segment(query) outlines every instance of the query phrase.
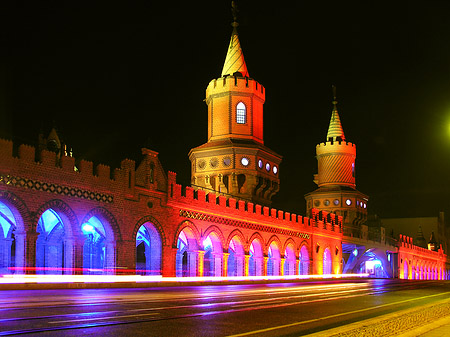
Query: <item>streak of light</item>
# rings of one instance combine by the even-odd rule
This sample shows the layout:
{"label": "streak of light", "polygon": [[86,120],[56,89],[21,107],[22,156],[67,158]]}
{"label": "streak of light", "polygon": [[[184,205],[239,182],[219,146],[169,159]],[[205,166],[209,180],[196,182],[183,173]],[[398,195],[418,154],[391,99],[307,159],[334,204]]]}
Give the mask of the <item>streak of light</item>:
{"label": "streak of light", "polygon": [[368,274],[336,274],[314,275],[300,275],[276,276],[228,277],[165,277],[159,276],[129,275],[46,275],[24,274],[8,274],[4,275],[0,275],[0,284],[42,283],[125,283],[129,282],[142,283],[146,282],[163,283],[175,282],[180,283],[205,282],[250,281],[293,280],[336,279],[343,278],[368,277]]}

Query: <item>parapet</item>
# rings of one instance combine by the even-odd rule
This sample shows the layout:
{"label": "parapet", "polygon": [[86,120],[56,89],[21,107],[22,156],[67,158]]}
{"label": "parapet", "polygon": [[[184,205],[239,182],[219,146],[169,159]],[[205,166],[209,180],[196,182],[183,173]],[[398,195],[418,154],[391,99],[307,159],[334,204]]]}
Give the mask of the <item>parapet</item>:
{"label": "parapet", "polygon": [[246,201],[222,196],[218,196],[214,193],[207,193],[203,190],[196,190],[188,186],[183,188],[181,185],[176,183],[176,173],[169,171],[168,176],[168,203],[183,209],[194,210],[200,214],[213,212],[215,216],[220,216],[263,224],[270,225],[287,231],[292,230],[309,232],[320,231],[334,232],[336,236],[342,236],[342,217],[314,209],[313,212],[314,216],[310,218],[261,205]]}
{"label": "parapet", "polygon": [[343,153],[351,155],[356,156],[356,145],[350,142],[344,141],[330,141],[326,142],[320,143],[316,145],[316,153],[318,156],[324,154],[337,152],[338,153]]}
{"label": "parapet", "polygon": [[265,91],[264,87],[255,80],[251,78],[245,77],[235,76],[227,76],[212,80],[209,84],[206,90],[206,96],[207,98],[212,95],[222,94],[222,93],[230,91],[236,91],[254,94],[264,101],[265,101]]}
{"label": "parapet", "polygon": [[[9,140],[0,139],[0,174],[7,174],[14,177],[32,179],[39,182],[53,182],[61,185],[72,184],[80,187],[105,189],[110,190],[111,184],[115,184],[118,190],[124,190],[127,194],[134,193],[136,165],[134,161],[129,159],[124,159],[121,163],[121,167],[114,170],[113,178],[111,175],[111,169],[109,165],[99,164],[95,166],[93,162],[85,160],[76,161],[74,157],[65,155],[58,157],[56,153],[47,150],[43,150],[37,156],[37,149],[33,146],[22,144],[15,149],[13,142]],[[142,152],[146,156],[157,158],[157,152],[147,150]],[[163,174],[159,174],[154,177],[165,181],[162,183],[166,186],[166,180]],[[149,169],[160,170],[160,167],[154,167],[150,166]],[[149,177],[153,177],[149,172]]]}

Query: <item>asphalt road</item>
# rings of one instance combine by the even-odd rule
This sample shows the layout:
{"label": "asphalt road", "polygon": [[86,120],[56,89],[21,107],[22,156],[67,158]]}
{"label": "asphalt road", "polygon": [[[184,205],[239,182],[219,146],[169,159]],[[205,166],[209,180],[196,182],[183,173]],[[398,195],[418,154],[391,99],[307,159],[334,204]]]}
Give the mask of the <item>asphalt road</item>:
{"label": "asphalt road", "polygon": [[29,290],[0,290],[0,335],[23,334],[45,336],[204,336],[248,335],[253,336],[297,336],[324,330],[445,299],[450,296],[450,282],[434,281],[374,280],[339,281],[265,284],[203,286],[144,288]]}

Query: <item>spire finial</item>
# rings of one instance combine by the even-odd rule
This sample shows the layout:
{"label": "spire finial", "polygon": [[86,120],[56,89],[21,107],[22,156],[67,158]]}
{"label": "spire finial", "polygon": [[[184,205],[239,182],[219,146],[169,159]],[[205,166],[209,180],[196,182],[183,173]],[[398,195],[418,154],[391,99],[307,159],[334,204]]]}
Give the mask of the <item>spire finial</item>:
{"label": "spire finial", "polygon": [[248,71],[245,62],[242,50],[240,44],[237,29],[239,25],[237,21],[237,15],[238,11],[237,6],[235,1],[231,1],[232,9],[233,20],[232,24],[233,30],[231,35],[231,39],[223,68],[221,77],[237,75],[243,77],[249,77]]}
{"label": "spire finial", "polygon": [[336,89],[336,85],[332,85],[333,98],[332,105],[333,103],[333,108],[330,122],[327,135],[327,140],[330,141],[341,141],[345,140],[345,137],[340,120],[340,119],[337,108]]}
{"label": "spire finial", "polygon": [[237,21],[237,15],[238,11],[237,6],[235,1],[232,1],[231,4],[232,10],[231,8],[233,19],[233,21],[231,25],[235,28],[239,26],[239,23]]}
{"label": "spire finial", "polygon": [[332,85],[333,99],[332,103],[333,105],[333,111],[337,111],[337,105],[336,90],[336,86],[334,85]]}

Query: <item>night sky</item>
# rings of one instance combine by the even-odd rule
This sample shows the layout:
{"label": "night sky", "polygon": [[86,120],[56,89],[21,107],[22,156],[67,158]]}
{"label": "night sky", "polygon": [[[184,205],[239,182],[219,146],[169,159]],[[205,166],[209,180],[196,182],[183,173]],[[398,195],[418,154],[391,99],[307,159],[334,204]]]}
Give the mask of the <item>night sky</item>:
{"label": "night sky", "polygon": [[[266,102],[264,106],[264,144],[284,156],[280,168],[281,188],[274,200],[273,207],[300,214],[305,214],[304,195],[317,187],[311,180],[316,172],[315,145],[325,140],[332,107],[332,84],[337,86],[338,108],[347,140],[357,144],[356,180],[358,189],[369,196],[369,213],[385,217],[435,216],[440,210],[450,213],[450,1],[414,1],[393,8],[393,2],[367,1],[345,5],[336,1],[333,5],[321,2],[316,6],[300,1],[242,1],[237,1],[239,8],[239,36],[250,75],[266,87]],[[207,105],[203,102],[208,82],[220,76],[232,30],[230,1],[210,1],[148,1],[140,5],[125,1],[115,8],[110,2],[103,7],[80,1],[33,2],[27,5],[18,1],[2,7],[0,73],[1,136],[19,143],[35,144],[40,129],[49,131],[54,124],[65,142],[72,148],[75,157],[118,167],[124,157],[140,161],[140,149],[145,146],[158,152],[164,169],[178,172],[178,183],[190,185],[189,150],[207,141]]]}

